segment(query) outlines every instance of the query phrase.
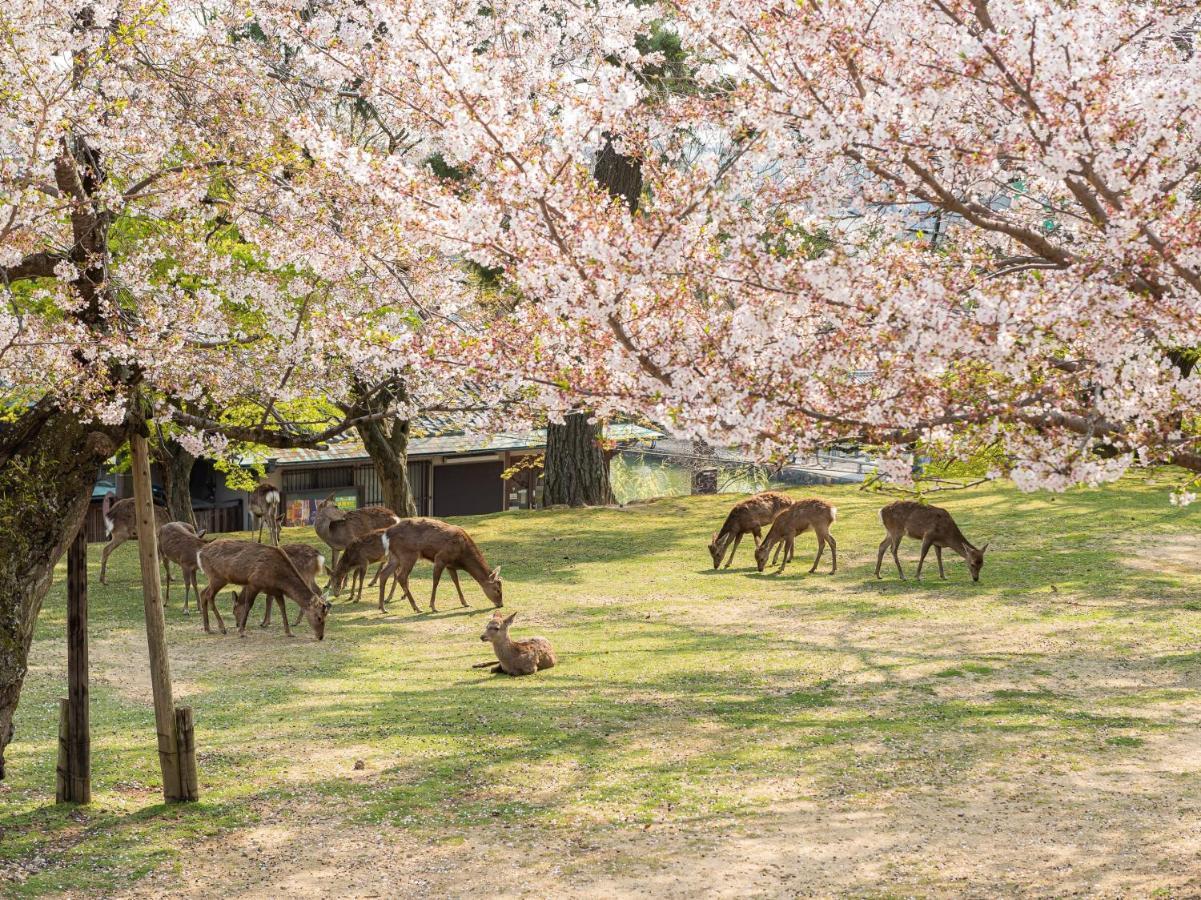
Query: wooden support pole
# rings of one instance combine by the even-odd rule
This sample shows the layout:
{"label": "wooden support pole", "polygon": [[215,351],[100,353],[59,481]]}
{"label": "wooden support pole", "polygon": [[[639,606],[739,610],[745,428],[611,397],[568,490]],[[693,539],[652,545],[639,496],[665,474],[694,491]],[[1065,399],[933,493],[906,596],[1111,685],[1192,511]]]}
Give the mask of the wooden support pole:
{"label": "wooden support pole", "polygon": [[58,757],[56,771],[56,803],[70,802],[69,791],[70,780],[69,775],[68,749],[69,741],[69,700],[60,698],[58,737]]}
{"label": "wooden support pole", "polygon": [[178,707],[175,712],[180,755],[182,800],[195,801],[199,799],[197,770],[196,771],[194,729],[192,711],[191,707]]}
{"label": "wooden support pole", "polygon": [[90,742],[88,676],[88,647],[87,624],[88,615],[86,530],[82,526],[68,550],[67,599],[68,690],[66,732],[59,735],[66,740],[60,747],[60,784],[65,788],[56,795],[59,802],[90,803]]}
{"label": "wooden support pole", "polygon": [[138,542],[141,567],[150,667],[164,799],[169,802],[187,799],[181,783],[181,764],[165,632],[165,624],[160,586],[156,520],[154,512],[149,454],[146,437],[136,432],[130,438]]}

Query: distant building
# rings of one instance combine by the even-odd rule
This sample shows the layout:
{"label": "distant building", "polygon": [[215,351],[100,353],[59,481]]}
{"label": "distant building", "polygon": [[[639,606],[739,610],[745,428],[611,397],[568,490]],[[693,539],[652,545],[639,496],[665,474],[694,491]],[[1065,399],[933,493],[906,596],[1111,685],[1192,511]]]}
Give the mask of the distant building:
{"label": "distant building", "polygon": [[[418,514],[439,517],[481,514],[506,510],[536,508],[541,501],[541,467],[520,469],[509,479],[501,479],[502,473],[545,452],[545,430],[509,434],[471,435],[461,432],[410,439],[407,473]],[[297,449],[272,451],[259,462],[265,465],[268,480],[280,488],[287,525],[310,524],[318,503],[332,494],[340,506],[352,508],[383,503],[383,493],[373,464],[360,439],[331,440],[328,450]],[[190,490],[198,526],[212,533],[249,530],[258,526],[249,512],[248,493],[231,489],[210,460],[198,459],[193,467]],[[103,497],[110,492],[121,498],[133,495],[130,476],[103,472],[97,482],[87,523],[89,541],[106,540],[101,509]],[[607,425],[604,436],[621,448],[652,445],[663,434],[641,426],[623,423]],[[163,502],[158,468],[152,467],[157,502]]]}

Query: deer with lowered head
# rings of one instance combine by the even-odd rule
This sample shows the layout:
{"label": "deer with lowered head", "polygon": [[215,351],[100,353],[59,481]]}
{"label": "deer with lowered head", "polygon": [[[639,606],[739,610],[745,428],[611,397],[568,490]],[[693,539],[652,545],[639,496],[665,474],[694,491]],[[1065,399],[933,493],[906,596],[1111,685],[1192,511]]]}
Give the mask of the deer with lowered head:
{"label": "deer with lowered head", "polygon": [[[283,544],[281,548],[314,592],[322,592],[315,580],[323,570],[328,572],[325,563],[324,557],[318,549],[306,544]],[[246,586],[240,593],[234,595],[234,610],[240,636],[244,636],[247,621],[259,591],[251,586]],[[259,627],[264,629],[270,625],[272,609],[274,605],[278,604],[286,636],[291,636],[291,627],[299,624],[305,613],[302,607],[295,620],[289,623],[284,597],[280,594],[267,595],[265,611]]]}
{"label": "deer with lowered head", "polygon": [[[108,558],[115,549],[128,540],[137,538],[137,516],[134,498],[127,498],[113,502],[114,494],[110,493],[104,497],[102,504],[102,512],[105,523],[106,533],[109,539],[102,551],[100,582],[106,584],[106,572]],[[156,528],[160,528],[171,520],[167,508],[155,505],[154,510]]]}
{"label": "deer with lowered head", "polygon": [[313,523],[317,535],[331,548],[332,554],[331,564],[336,568],[340,552],[354,540],[371,532],[390,527],[401,520],[392,510],[382,506],[370,506],[352,510],[343,510],[336,505],[334,493],[327,498],[319,503]]}
{"label": "deer with lowered head", "polygon": [[[386,580],[394,568],[388,552],[389,542],[386,529],[382,529],[357,538],[346,547],[331,573],[330,588],[335,595],[340,594],[349,575],[351,580],[350,599],[357,604],[362,598],[366,573],[369,565],[378,562],[384,563],[377,572],[375,578]],[[381,601],[380,610],[385,611]]]}
{"label": "deer with lowered head", "polygon": [[829,530],[836,517],[837,509],[825,501],[813,497],[794,502],[777,514],[767,535],[756,549],[755,554],[758,571],[764,571],[772,547],[782,543],[784,547],[784,557],[776,574],[782,572],[788,562],[792,561],[795,536],[812,528],[817,538],[818,551],[809,572],[815,571],[828,543],[832,554],[832,575],[837,571],[837,542]]}
{"label": "deer with lowered head", "polygon": [[241,585],[272,596],[279,595],[286,596],[300,605],[318,640],[323,639],[325,621],[330,608],[328,600],[299,572],[289,556],[282,549],[248,541],[220,540],[205,545],[199,552],[199,563],[209,582],[201,596],[201,609],[205,632],[210,634],[209,608],[214,612],[220,632],[227,633],[216,602],[218,591],[228,584]]}
{"label": "deer with lowered head", "polygon": [[966,539],[948,511],[940,507],[930,506],[914,501],[896,501],[880,509],[880,517],[888,535],[880,544],[875,574],[881,579],[881,567],[886,550],[890,549],[900,577],[905,579],[897,551],[902,539],[906,536],[923,541],[916,576],[919,581],[924,561],[931,547],[935,548],[940,578],[945,579],[941,549],[948,548],[959,554],[967,561],[973,582],[978,582],[988,544],[978,549]]}
{"label": "deer with lowered head", "polygon": [[280,510],[280,504],[281,500],[279,488],[268,482],[262,482],[249,494],[249,510],[255,515],[259,523],[257,540],[261,543],[263,526],[267,524],[269,540],[272,546],[279,546],[282,517]]}
{"label": "deer with lowered head", "polygon": [[515,641],[509,637],[508,630],[516,615],[516,611],[505,619],[502,613],[495,612],[481,636],[481,641],[491,642],[499,663],[490,670],[496,674],[504,673],[513,676],[527,675],[555,666],[557,661],[550,643],[544,638],[538,637]]}
{"label": "deer with lowered head", "polygon": [[762,538],[761,527],[771,524],[776,515],[794,502],[788,496],[777,492],[761,492],[739,502],[731,509],[719,531],[715,533],[708,547],[715,569],[720,568],[725,552],[729,547],[729,557],[725,563],[725,568],[729,568],[743,536],[751,532],[757,548]]}
{"label": "deer with lowered head", "polygon": [[[432,518],[417,517],[403,520],[387,529],[385,533],[394,582],[388,596],[390,603],[398,581],[414,611],[420,611],[409,587],[408,578],[418,559],[427,559],[433,563],[431,611],[436,612],[436,593],[443,569],[449,571],[462,605],[468,606],[459,582],[458,571],[463,569],[474,578],[495,607],[503,607],[503,584],[499,574],[500,567],[490,570],[481,551],[463,528]],[[386,578],[380,577],[380,608],[384,609],[384,591]]]}
{"label": "deer with lowered head", "polygon": [[189,591],[194,591],[198,607],[200,596],[195,574],[199,568],[198,553],[209,542],[204,540],[205,531],[196,532],[190,524],[183,522],[170,522],[161,526],[158,531],[158,547],[166,572],[166,593],[164,605],[169,601],[171,581],[171,562],[175,562],[181,569],[185,590],[183,612],[188,613]]}

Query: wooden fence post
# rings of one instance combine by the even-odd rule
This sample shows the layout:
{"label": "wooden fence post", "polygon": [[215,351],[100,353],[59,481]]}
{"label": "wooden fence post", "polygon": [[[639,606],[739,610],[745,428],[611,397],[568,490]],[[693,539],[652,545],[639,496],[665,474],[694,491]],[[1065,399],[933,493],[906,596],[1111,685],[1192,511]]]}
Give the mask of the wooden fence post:
{"label": "wooden fence post", "polygon": [[[150,667],[164,797],[168,802],[192,799],[181,783],[181,761],[165,633],[165,623],[159,576],[159,563],[157,547],[157,523],[154,512],[149,453],[146,437],[136,432],[130,436],[138,542],[141,567]],[[189,762],[194,770],[194,758]]]}
{"label": "wooden fence post", "polygon": [[88,678],[88,638],[87,555],[86,526],[82,526],[68,550],[67,569],[67,588],[68,700],[64,701],[60,726],[60,748],[58,788],[56,792],[57,802],[90,803],[90,740]]}

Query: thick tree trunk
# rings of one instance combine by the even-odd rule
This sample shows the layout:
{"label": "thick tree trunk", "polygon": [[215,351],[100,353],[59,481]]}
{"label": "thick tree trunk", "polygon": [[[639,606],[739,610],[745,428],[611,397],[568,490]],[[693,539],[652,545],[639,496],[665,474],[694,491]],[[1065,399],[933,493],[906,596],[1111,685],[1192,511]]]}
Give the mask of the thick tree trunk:
{"label": "thick tree trunk", "polygon": [[100,463],[112,455],[120,436],[115,431],[91,427],[44,401],[28,411],[0,436],[0,779],[4,774],[3,751],[14,735],[13,720],[26,670],[33,630],[55,566],[83,523]]}
{"label": "thick tree trunk", "polygon": [[[402,517],[411,517],[417,514],[407,474],[407,455],[410,437],[410,421],[394,417],[388,417],[358,425],[357,429],[376,470],[384,497],[384,505]],[[382,411],[407,398],[404,384],[398,380],[390,380],[382,385],[373,387],[357,382],[352,386],[357,413],[371,413]]]}
{"label": "thick tree trunk", "polygon": [[407,454],[411,424],[407,420],[383,419],[357,426],[364,446],[372,460],[384,494],[384,505],[402,517],[411,517],[417,514],[407,474]]}
{"label": "thick tree trunk", "polygon": [[566,415],[563,424],[549,424],[547,431],[547,448],[545,456],[543,506],[566,504],[572,507],[606,505],[613,503],[608,461],[601,444],[601,422],[589,423],[586,411]]}
{"label": "thick tree trunk", "polygon": [[189,523],[195,529],[196,522],[191,500],[190,487],[190,480],[195,458],[175,440],[169,440],[159,452],[159,460],[164,476],[167,504],[172,520]]}

